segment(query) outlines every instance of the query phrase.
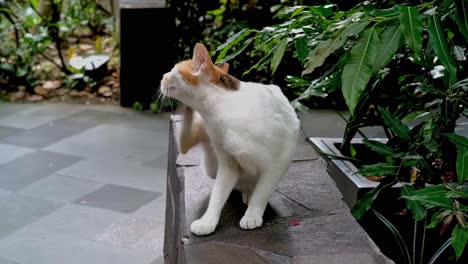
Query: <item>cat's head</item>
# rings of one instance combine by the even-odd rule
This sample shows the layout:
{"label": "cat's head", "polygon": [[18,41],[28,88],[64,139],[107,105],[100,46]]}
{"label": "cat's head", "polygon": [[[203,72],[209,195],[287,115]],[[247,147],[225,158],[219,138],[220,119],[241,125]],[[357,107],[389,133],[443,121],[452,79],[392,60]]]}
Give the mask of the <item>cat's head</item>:
{"label": "cat's head", "polygon": [[190,98],[194,98],[201,94],[215,93],[221,91],[237,91],[240,87],[240,82],[235,78],[227,73],[229,66],[226,62],[218,66],[214,65],[205,46],[202,44],[196,44],[194,48],[192,59],[183,61],[175,65],[171,71],[163,75],[160,88],[162,93],[167,96],[177,99],[187,104]]}

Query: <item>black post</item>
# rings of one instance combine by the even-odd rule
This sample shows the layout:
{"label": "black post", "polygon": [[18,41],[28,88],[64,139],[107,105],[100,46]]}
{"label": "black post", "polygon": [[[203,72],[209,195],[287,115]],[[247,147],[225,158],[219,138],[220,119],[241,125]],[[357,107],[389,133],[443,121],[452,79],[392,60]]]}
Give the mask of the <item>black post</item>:
{"label": "black post", "polygon": [[171,69],[175,61],[175,17],[173,11],[169,8],[165,8],[165,1],[155,0],[119,0],[120,46],[120,61],[121,65],[120,74],[121,100],[120,101],[121,106],[130,107],[136,102],[141,103],[144,107],[148,107],[157,91],[162,75]]}

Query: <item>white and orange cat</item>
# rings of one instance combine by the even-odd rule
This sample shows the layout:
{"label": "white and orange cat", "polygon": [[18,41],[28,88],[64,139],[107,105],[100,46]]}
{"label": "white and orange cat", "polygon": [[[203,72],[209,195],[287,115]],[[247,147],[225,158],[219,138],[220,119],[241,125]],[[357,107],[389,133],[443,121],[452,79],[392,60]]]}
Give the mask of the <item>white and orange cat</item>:
{"label": "white and orange cat", "polygon": [[177,99],[186,105],[183,123],[178,135],[178,145],[181,153],[185,153],[196,145],[201,145],[203,151],[202,166],[207,175],[215,180],[208,207],[203,216],[191,224],[191,232],[197,235],[206,235],[214,232],[219,220],[221,211],[233,188],[240,190],[244,202],[249,206],[240,222],[241,229],[252,229],[260,227],[263,221],[263,215],[269,199],[281,178],[286,173],[294,152],[299,132],[299,122],[293,109],[278,86],[240,81],[227,73],[229,65],[214,66],[205,45],[197,44],[194,49],[193,58],[179,63],[169,72],[164,75],[161,84],[161,91],[164,95]]}

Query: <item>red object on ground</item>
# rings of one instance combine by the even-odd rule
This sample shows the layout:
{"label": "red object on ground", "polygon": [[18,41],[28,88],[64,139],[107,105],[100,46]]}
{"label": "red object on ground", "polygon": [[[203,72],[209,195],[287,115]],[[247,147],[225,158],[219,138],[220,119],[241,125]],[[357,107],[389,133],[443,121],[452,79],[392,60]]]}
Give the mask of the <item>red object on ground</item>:
{"label": "red object on ground", "polygon": [[292,226],[297,226],[301,224],[301,222],[299,221],[291,221],[290,224]]}

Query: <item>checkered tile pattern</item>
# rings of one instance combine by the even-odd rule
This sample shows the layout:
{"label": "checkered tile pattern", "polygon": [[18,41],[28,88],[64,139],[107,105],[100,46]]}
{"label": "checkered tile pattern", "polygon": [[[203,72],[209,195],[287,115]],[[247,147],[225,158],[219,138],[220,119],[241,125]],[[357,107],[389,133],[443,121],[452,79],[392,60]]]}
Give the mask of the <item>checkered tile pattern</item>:
{"label": "checkered tile pattern", "polygon": [[134,112],[120,107],[53,104],[16,104],[0,103],[0,264],[50,264],[77,263],[98,264],[115,263],[150,264],[163,263],[162,253],[164,226],[166,164],[167,160],[168,116]]}

